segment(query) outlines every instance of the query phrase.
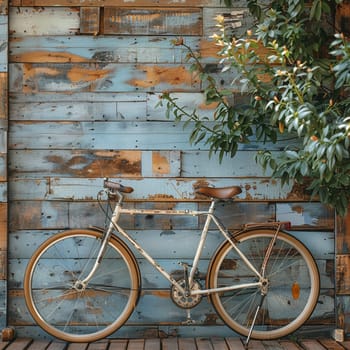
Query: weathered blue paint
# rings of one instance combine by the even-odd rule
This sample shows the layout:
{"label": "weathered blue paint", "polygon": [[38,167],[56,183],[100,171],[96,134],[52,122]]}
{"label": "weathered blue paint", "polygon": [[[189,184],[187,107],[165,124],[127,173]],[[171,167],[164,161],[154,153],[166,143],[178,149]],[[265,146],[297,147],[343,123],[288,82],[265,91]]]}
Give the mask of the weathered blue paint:
{"label": "weathered blue paint", "polygon": [[[8,162],[9,180],[9,285],[8,322],[21,335],[33,337],[48,337],[33,322],[26,308],[23,297],[23,276],[27,262],[36,247],[52,234],[69,227],[73,228],[104,224],[104,219],[96,201],[96,194],[101,188],[103,177],[108,176],[135,188],[125,205],[132,207],[180,208],[201,209],[209,203],[194,194],[194,186],[201,184],[216,186],[240,185],[244,190],[235,203],[218,205],[217,212],[228,227],[236,228],[245,222],[275,220],[291,220],[293,234],[307,245],[315,256],[320,270],[322,286],[319,304],[311,320],[318,330],[335,326],[334,306],[335,226],[332,211],[317,203],[310,203],[303,193],[293,186],[281,187],[280,182],[272,179],[257,166],[254,159],[255,151],[264,147],[276,152],[294,140],[280,140],[276,145],[254,142],[241,146],[235,158],[225,157],[220,165],[216,155],[209,159],[209,147],[204,142],[193,146],[188,141],[190,130],[165,118],[165,107],[155,107],[163,90],[174,91],[181,104],[195,108],[212,121],[214,106],[205,105],[201,85],[196,76],[188,72],[189,64],[186,60],[186,51],[171,44],[170,39],[175,39],[179,28],[169,25],[169,32],[162,36],[154,28],[144,33],[139,33],[145,19],[128,28],[129,34],[121,34],[112,26],[108,35],[93,32],[81,35],[80,28],[101,28],[100,16],[87,18],[90,12],[74,1],[62,6],[22,7],[20,0],[14,0],[10,13],[9,87],[10,91],[8,153],[6,136],[1,136],[1,149],[8,156],[0,159],[0,168]],[[126,325],[115,335],[133,337],[172,335],[233,335],[218,319],[210,304],[205,300],[191,314],[198,324],[184,327],[186,312],[176,307],[169,298],[168,282],[155,274],[153,269],[135,253],[139,261],[145,289],[136,310]],[[202,222],[196,218],[164,218],[135,216],[122,219],[122,225],[168,268],[176,274],[183,273],[177,263],[190,258]],[[243,33],[250,25],[245,2],[237,1],[233,10],[224,8],[217,0],[201,2],[186,1],[179,25],[187,44],[200,51],[206,64],[211,65],[216,59],[216,48],[211,45],[209,36],[214,29],[216,14],[232,12],[231,22]],[[200,274],[204,279],[209,258],[221,240],[212,231],[200,265]],[[223,85],[237,91],[241,86],[231,86],[231,78],[215,67],[209,66]],[[145,5],[128,3],[122,6],[127,14],[135,13]],[[162,3],[163,13],[180,11],[175,5]],[[1,186],[2,198],[6,201],[5,186]],[[193,7],[192,15],[183,16]],[[47,269],[55,263],[50,260]]]}
{"label": "weathered blue paint", "polygon": [[7,225],[8,208],[7,185],[7,150],[8,120],[8,45],[8,5],[7,1],[0,1],[0,329],[6,328],[7,322],[7,309],[8,305],[7,294],[8,290],[7,273],[8,234]]}

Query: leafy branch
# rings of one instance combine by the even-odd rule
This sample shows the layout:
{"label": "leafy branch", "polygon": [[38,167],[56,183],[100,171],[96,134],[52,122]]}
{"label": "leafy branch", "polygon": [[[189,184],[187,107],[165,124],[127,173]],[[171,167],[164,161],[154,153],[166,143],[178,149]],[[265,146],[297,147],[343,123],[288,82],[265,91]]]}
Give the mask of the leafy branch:
{"label": "leafy branch", "polygon": [[231,74],[234,82],[239,84],[246,99],[245,104],[235,104],[233,96],[238,93],[232,89],[224,88],[207,72],[199,55],[180,38],[174,44],[185,48],[188,53],[187,58],[191,65],[190,69],[192,73],[197,74],[203,85],[203,93],[208,104],[215,103],[216,109],[212,119],[200,116],[196,110],[190,110],[168,92],[162,95],[161,103],[166,101],[167,117],[174,115],[177,122],[186,120],[185,126],[192,126],[190,141],[196,143],[204,140],[210,146],[210,154],[218,151],[220,160],[227,154],[233,157],[237,152],[239,144],[260,141],[276,143],[280,138],[295,138],[299,141],[295,145],[287,147],[277,157],[268,150],[260,150],[256,156],[257,163],[265,169],[272,169],[273,176],[281,178],[283,184],[293,181],[304,184],[306,193],[335,208],[338,214],[345,215],[350,202],[350,99],[349,95],[350,79],[350,44],[345,36],[333,33],[332,14],[339,1],[325,0],[315,0],[307,7],[302,0],[273,0],[263,5],[254,0],[248,0],[248,7],[257,24],[242,37],[235,37],[234,29],[230,27],[222,16],[217,17],[219,32],[213,35],[213,39],[220,48],[220,59],[217,64],[225,74]]}

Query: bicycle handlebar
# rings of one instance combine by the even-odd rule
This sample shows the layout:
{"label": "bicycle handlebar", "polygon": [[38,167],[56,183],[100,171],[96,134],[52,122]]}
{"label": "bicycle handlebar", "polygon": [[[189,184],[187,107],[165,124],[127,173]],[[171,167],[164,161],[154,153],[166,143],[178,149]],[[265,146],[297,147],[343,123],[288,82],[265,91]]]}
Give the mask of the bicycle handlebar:
{"label": "bicycle handlebar", "polygon": [[108,179],[104,179],[104,187],[113,190],[115,190],[122,193],[131,193],[135,190],[131,187],[127,186],[123,186],[122,184],[110,181]]}

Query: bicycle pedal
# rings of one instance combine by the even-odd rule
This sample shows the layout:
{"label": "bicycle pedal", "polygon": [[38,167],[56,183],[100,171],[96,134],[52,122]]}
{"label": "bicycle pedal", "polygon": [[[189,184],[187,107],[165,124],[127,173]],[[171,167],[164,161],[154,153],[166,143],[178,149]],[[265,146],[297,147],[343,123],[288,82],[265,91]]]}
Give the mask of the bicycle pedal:
{"label": "bicycle pedal", "polygon": [[191,319],[188,319],[180,323],[183,325],[195,325],[197,322],[195,320]]}

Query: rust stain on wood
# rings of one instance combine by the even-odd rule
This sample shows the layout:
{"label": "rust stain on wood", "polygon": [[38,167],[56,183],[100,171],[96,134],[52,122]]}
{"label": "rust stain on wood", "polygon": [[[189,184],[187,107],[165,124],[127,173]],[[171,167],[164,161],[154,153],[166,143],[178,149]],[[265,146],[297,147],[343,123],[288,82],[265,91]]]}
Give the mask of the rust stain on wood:
{"label": "rust stain on wood", "polygon": [[81,7],[80,10],[80,33],[87,34],[92,34],[96,35],[99,33],[100,29],[100,7]]}
{"label": "rust stain on wood", "polygon": [[72,157],[68,160],[56,155],[51,155],[46,158],[48,162],[55,164],[56,168],[56,172],[63,172],[81,176],[96,177],[105,176],[110,177],[117,176],[121,174],[129,176],[141,176],[141,151],[119,151],[117,152],[101,151],[87,155],[72,151]]}
{"label": "rust stain on wood", "polygon": [[0,14],[4,15],[8,15],[8,1],[6,0],[1,0],[0,3]]}
{"label": "rust stain on wood", "polygon": [[287,198],[289,200],[305,200],[310,199],[310,196],[307,195],[306,192],[307,185],[300,184],[295,182],[293,185],[292,190],[288,193]]}
{"label": "rust stain on wood", "polygon": [[169,174],[170,172],[170,166],[168,158],[161,154],[161,152],[153,152],[152,157],[152,166],[153,174]]}
{"label": "rust stain on wood", "polygon": [[[84,6],[96,6],[105,7],[109,6],[122,7],[131,7],[140,6],[138,7],[156,6],[179,7],[179,5],[186,8],[189,7],[202,7],[210,3],[210,1],[204,0],[187,0],[181,1],[181,5],[179,1],[157,0],[101,0],[97,2],[94,0],[85,0],[83,3]],[[78,7],[82,6],[82,1],[80,0],[12,0],[10,3],[11,6],[59,6],[74,7]]]}
{"label": "rust stain on wood", "polygon": [[133,86],[145,88],[153,87],[158,85],[161,83],[167,83],[173,86],[180,85],[191,85],[193,82],[193,78],[191,74],[186,67],[182,66],[178,67],[174,67],[148,66],[138,66],[137,69],[142,72],[146,75],[145,79],[132,79],[128,82]]}
{"label": "rust stain on wood", "polygon": [[199,47],[201,57],[212,57],[217,58],[222,57],[218,55],[218,53],[220,49],[215,43],[216,42],[205,40],[201,40],[200,45],[200,49]]}
{"label": "rust stain on wood", "polygon": [[67,72],[67,76],[70,81],[74,83],[86,82],[99,80],[104,78],[108,76],[112,71],[113,70],[107,69],[88,69],[74,66]]}
{"label": "rust stain on wood", "polygon": [[45,67],[33,67],[33,65],[29,64],[25,64],[23,65],[24,69],[24,75],[23,73],[24,80],[29,79],[31,79],[38,75],[45,75],[52,76],[56,76],[60,74],[60,72],[59,70],[55,68]]}
{"label": "rust stain on wood", "polygon": [[24,297],[24,293],[23,289],[9,289],[8,293],[10,294],[8,295],[15,298],[16,297]]}
{"label": "rust stain on wood", "polygon": [[[70,83],[80,87],[84,86],[87,87],[92,82],[96,82],[110,75],[113,70],[109,69],[96,69],[96,66],[86,68],[81,66],[64,66],[60,67],[50,66],[39,66],[35,64],[27,63],[23,65],[23,92],[29,93],[41,90],[41,84],[44,84],[43,86],[45,89],[47,84],[51,84],[51,80],[55,78],[58,85],[61,81],[64,84]],[[47,79],[47,83],[45,84],[45,79]]]}
{"label": "rust stain on wood", "polygon": [[348,214],[344,217],[340,217],[339,215],[336,219],[337,235],[336,244],[336,251],[340,254],[350,253],[350,206],[348,209]]}
{"label": "rust stain on wood", "polygon": [[87,59],[78,55],[74,55],[66,52],[61,52],[43,51],[37,50],[33,52],[27,52],[20,54],[14,55],[10,55],[10,62],[21,62],[34,63],[38,62],[53,63],[58,63],[81,62],[87,62]]}
{"label": "rust stain on wood", "polygon": [[8,115],[8,73],[0,73],[0,119],[7,119]]}
{"label": "rust stain on wood", "polygon": [[7,280],[7,265],[8,267],[7,260],[7,251],[0,251],[0,280]]}
{"label": "rust stain on wood", "polygon": [[149,195],[148,198],[150,200],[166,200],[164,199],[168,200],[175,199],[174,196],[165,194],[151,194],[153,195]]}
{"label": "rust stain on wood", "polygon": [[0,250],[7,250],[8,243],[7,240],[7,233],[8,219],[7,221],[8,213],[8,204],[6,203],[0,203]]}
{"label": "rust stain on wood", "polygon": [[337,255],[336,258],[336,293],[339,294],[349,294],[350,292],[350,271],[349,267],[350,263],[350,256],[348,255]]}

